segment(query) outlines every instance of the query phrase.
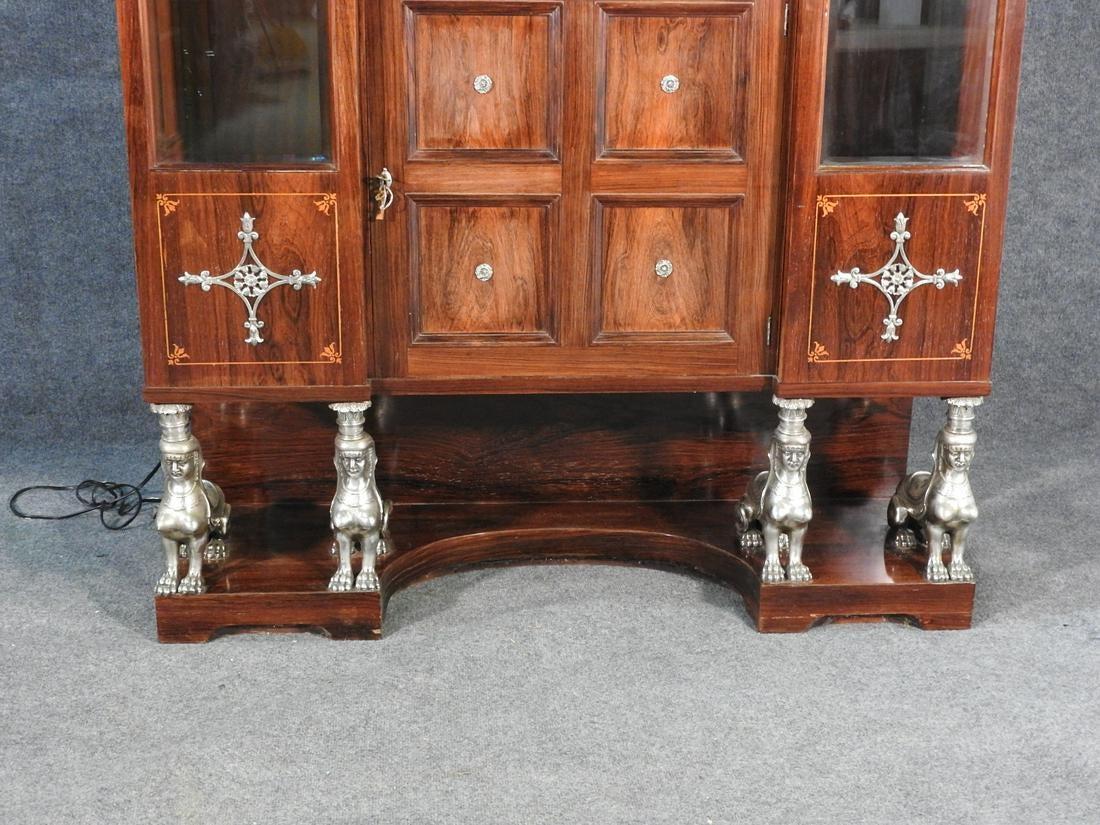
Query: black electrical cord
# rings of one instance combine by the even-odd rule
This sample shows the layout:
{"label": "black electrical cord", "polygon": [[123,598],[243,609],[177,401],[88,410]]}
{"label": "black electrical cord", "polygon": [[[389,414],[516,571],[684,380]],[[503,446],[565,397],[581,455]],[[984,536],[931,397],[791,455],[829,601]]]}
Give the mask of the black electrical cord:
{"label": "black electrical cord", "polygon": [[[143,495],[144,489],[161,467],[159,461],[138,485],[94,480],[86,480],[76,485],[61,486],[55,485],[39,485],[22,488],[13,494],[9,500],[9,510],[20,519],[60,521],[98,511],[102,525],[109,530],[120,530],[130,525],[137,517],[145,504],[155,504],[160,502],[160,498],[148,498]],[[72,492],[83,507],[78,510],[59,514],[49,513],[31,513],[20,509],[18,503],[21,498],[31,492]]]}

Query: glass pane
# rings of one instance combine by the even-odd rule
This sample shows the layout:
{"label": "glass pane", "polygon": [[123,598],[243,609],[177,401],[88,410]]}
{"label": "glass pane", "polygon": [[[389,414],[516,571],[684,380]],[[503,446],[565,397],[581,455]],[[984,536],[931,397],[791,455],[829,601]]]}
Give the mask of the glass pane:
{"label": "glass pane", "polygon": [[160,161],[223,164],[324,162],[330,160],[328,77],[326,46],[327,0],[151,0],[157,70],[157,156]]}
{"label": "glass pane", "polygon": [[984,149],[997,0],[834,0],[831,5],[823,152],[825,162],[881,161],[899,163],[953,160],[981,161]]}

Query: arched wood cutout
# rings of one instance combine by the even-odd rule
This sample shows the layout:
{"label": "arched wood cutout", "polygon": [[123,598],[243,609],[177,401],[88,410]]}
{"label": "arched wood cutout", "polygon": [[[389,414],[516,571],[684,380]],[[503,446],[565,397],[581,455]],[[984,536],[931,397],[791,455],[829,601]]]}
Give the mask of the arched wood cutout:
{"label": "arched wood cutout", "polygon": [[[825,621],[903,620],[931,630],[969,627],[975,586],[964,584],[932,585],[923,580],[923,557],[903,558],[884,554],[885,501],[871,498],[860,503],[819,502],[804,556],[816,577],[810,585],[759,585],[760,559],[740,553],[734,535],[736,501],[518,504],[512,503],[397,506],[391,520],[391,552],[380,560],[381,593],[329,593],[325,586],[336,565],[329,551],[326,509],[313,503],[237,508],[226,561],[208,566],[208,592],[200,596],[173,596],[156,598],[158,636],[162,642],[203,642],[230,632],[316,631],[335,639],[368,639],[381,637],[385,604],[394,594],[424,580],[458,571],[505,565],[551,563],[605,563],[640,565],[692,573],[728,586],[741,594],[746,610],[760,632],[798,632]],[[423,598],[413,589],[403,598]]]}

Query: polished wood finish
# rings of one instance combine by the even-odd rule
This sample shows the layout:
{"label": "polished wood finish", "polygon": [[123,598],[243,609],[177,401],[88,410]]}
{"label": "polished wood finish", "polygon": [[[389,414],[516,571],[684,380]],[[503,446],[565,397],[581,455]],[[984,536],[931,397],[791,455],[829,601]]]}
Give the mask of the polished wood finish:
{"label": "polished wood finish", "polygon": [[[989,389],[996,303],[1026,0],[999,0],[985,151],[980,163],[946,162],[931,164],[823,164],[821,132],[829,0],[802,0],[793,4],[793,73],[789,165],[790,188],[787,202],[778,389],[785,396],[843,393],[857,395],[876,391],[884,382],[913,387],[913,394],[957,394],[960,386]],[[901,343],[875,345],[871,332],[888,311],[881,294],[877,308],[869,305],[870,296],[836,286],[827,279],[837,270],[854,262],[853,247],[892,230],[892,220],[884,224],[884,217],[902,212],[913,218],[913,263],[924,271],[940,266],[964,268],[961,288],[949,287],[939,295],[929,295],[927,286],[913,293],[903,305]],[[885,237],[886,256],[880,260],[867,249],[868,263],[857,264],[868,273],[885,263],[891,242]],[[964,97],[962,117],[973,121],[975,101]],[[817,302],[832,292],[835,306],[824,307],[825,323]],[[847,233],[845,243],[836,249],[836,238]]]}
{"label": "polished wood finish", "polygon": [[[622,198],[598,200],[596,209],[597,237],[593,267],[599,278],[594,294],[599,300],[595,316],[595,342],[647,340],[651,342],[706,341],[733,341],[732,291],[739,287],[739,200],[706,202],[656,202]],[[655,272],[661,262],[672,267],[671,273],[663,277]]]}
{"label": "polished wood finish", "polygon": [[[479,156],[555,158],[559,152],[561,60],[561,7],[555,3],[501,3],[459,2],[405,2],[406,37],[409,42],[410,144],[410,157],[441,159]],[[479,76],[491,78],[491,90],[479,93],[472,83]]]}
{"label": "polished wood finish", "polygon": [[[670,389],[687,374],[712,384],[769,373],[765,333],[771,308],[777,208],[778,140],[781,106],[782,10],[769,2],[639,3],[568,0],[553,2],[411,2],[384,0],[365,9],[365,30],[378,33],[385,61],[369,55],[364,75],[385,91],[369,116],[370,154],[393,172],[397,200],[384,221],[371,223],[377,365],[371,382],[390,380],[403,391],[435,391],[453,381],[509,382],[513,391],[527,392],[553,381],[612,387],[668,376]],[[510,272],[488,290],[471,281],[471,254],[487,249],[504,258],[497,239],[507,235],[527,273]],[[531,101],[541,114],[530,122],[546,140],[510,137],[508,126],[521,52]],[[425,95],[447,97],[430,115],[450,134],[446,144],[424,145]],[[424,214],[436,202],[471,211],[425,231]],[[545,207],[549,218],[536,226],[504,217],[499,208]],[[682,261],[676,276],[664,283],[653,271],[661,245]],[[657,233],[650,251],[614,247],[648,230]],[[493,76],[493,90],[481,95],[472,86],[477,73]],[[669,73],[681,79],[678,91],[664,93],[660,81]],[[546,261],[544,274],[526,263],[539,256]],[[427,254],[434,258],[434,273],[423,269]],[[425,93],[423,77],[441,88]],[[516,50],[520,30],[526,46]],[[492,43],[483,32],[500,33]]]}
{"label": "polished wood finish", "polygon": [[[663,3],[604,2],[599,5],[602,49],[599,86],[600,102],[596,131],[601,157],[641,157],[741,159],[745,134],[744,105],[752,54],[748,19],[754,3]],[[660,88],[664,77],[675,77],[677,87],[667,92]]]}
{"label": "polished wood finish", "polygon": [[760,585],[760,557],[747,557],[738,550],[730,529],[736,518],[735,502],[498,504],[484,503],[396,507],[391,520],[390,553],[378,561],[381,593],[329,593],[325,588],[333,567],[324,507],[306,504],[238,509],[227,561],[212,566],[207,576],[209,593],[199,596],[171,596],[156,598],[158,638],[164,642],[203,642],[228,632],[312,630],[336,639],[381,637],[384,605],[396,593],[425,580],[461,571],[506,565],[558,563],[602,563],[642,565],[699,575],[739,591],[755,627],[762,632],[800,632],[827,621],[898,620],[929,629],[969,628],[974,592],[973,584],[934,585],[924,581],[922,555],[896,556],[882,553],[884,500],[871,499],[860,504],[818,503],[814,527],[808,535],[804,558],[816,576],[810,585]]}
{"label": "polished wood finish", "polygon": [[[170,128],[174,112],[158,104],[155,89],[174,78],[154,55],[171,51],[156,3],[118,0],[148,396],[233,392],[237,398],[293,398],[297,388],[346,387],[409,393],[467,392],[481,381],[489,392],[679,389],[690,375],[706,388],[741,389],[774,375],[782,395],[940,394],[987,393],[1025,0],[998,0],[984,155],[977,161],[908,165],[821,163],[828,0],[797,0],[789,6],[767,0],[391,0],[329,3],[325,26],[332,161],[277,166],[188,164],[154,151],[155,124]],[[261,347],[240,347],[229,294],[190,295],[176,280],[185,267],[227,268],[239,209],[259,211],[260,250],[273,268],[301,261],[324,279],[317,290],[269,296],[259,314],[270,334]],[[847,265],[876,266],[876,254],[888,253],[889,216],[910,213],[918,266],[960,266],[962,288],[914,294],[905,304],[902,342],[878,343],[873,331],[885,313],[871,292],[837,289],[827,277]],[[384,221],[365,221],[366,179],[385,165],[394,173],[397,200]],[[479,247],[523,270],[481,289],[463,271]],[[625,220],[634,197],[635,220],[651,208],[669,210],[652,221],[667,231],[619,254],[608,245],[647,229]],[[966,87],[959,101],[959,120],[968,134],[985,115],[985,89]],[[661,239],[692,267],[663,282],[651,273]],[[717,219],[684,222],[681,208],[729,208],[732,230]],[[967,40],[963,66],[979,68],[988,57],[978,36]],[[331,197],[331,225],[321,228],[310,204]],[[433,222],[431,209],[448,203],[465,210]],[[472,88],[478,73],[494,78],[488,95]],[[673,93],[660,89],[669,74],[680,82]],[[818,199],[840,205],[823,216]]]}
{"label": "polished wood finish", "polygon": [[[414,343],[443,342],[459,345],[518,340],[552,343],[554,339],[554,313],[550,302],[555,269],[553,252],[557,210],[557,200],[495,200],[427,199],[410,201],[410,219],[415,247],[412,265]],[[490,267],[486,280],[477,276],[479,266]]]}
{"label": "polished wood finish", "polygon": [[[364,263],[361,166],[361,119],[357,89],[359,68],[358,15],[353,3],[329,2],[329,69],[335,163],[280,169],[165,163],[158,161],[153,143],[154,104],[150,45],[155,37],[145,0],[117,0],[130,166],[146,386],[153,387],[299,387],[315,385],[365,385],[371,371],[371,320],[365,309],[371,282]],[[273,269],[302,264],[308,272],[317,268],[322,284],[294,295],[279,294],[288,287],[279,287],[264,300],[258,317],[265,321],[265,344],[244,349],[245,306],[234,296],[202,293],[199,287],[183,287],[177,280],[182,271],[208,269],[215,275],[232,269],[240,258],[240,209],[256,208],[259,256]],[[313,202],[324,202],[331,195],[327,215]],[[235,313],[226,298],[238,302]]]}
{"label": "polished wood finish", "polygon": [[[154,57],[175,47],[162,26],[164,0],[118,0],[147,400],[193,404],[210,476],[221,484],[236,508],[230,560],[212,569],[210,594],[157,599],[160,638],[191,642],[236,629],[317,629],[340,639],[378,636],[386,597],[427,577],[483,565],[567,561],[642,563],[699,573],[737,588],[761,630],[800,630],[826,619],[906,618],[930,628],[968,625],[974,587],[924,583],[920,559],[883,556],[884,503],[906,470],[910,396],[988,394],[1025,0],[998,0],[992,56],[970,37],[959,59],[975,75],[991,60],[990,87],[963,89],[958,102],[960,160],[906,165],[822,162],[830,0],[334,0],[326,5],[325,88],[331,156],[281,165],[181,163],[182,153],[154,145],[157,129],[175,131],[178,112],[158,106],[156,88],[180,80]],[[790,397],[820,397],[807,422],[815,440],[807,478],[817,506],[806,555],[816,580],[808,586],[759,586],[759,561],[740,556],[732,541],[736,502],[762,467],[776,414],[764,390]],[[381,564],[382,595],[330,594],[326,504],[334,489],[333,418],[325,403],[374,399],[367,426],[378,442],[380,488],[395,501],[394,552]],[[245,345],[245,307],[227,291],[180,284],[181,272],[225,273],[240,260],[240,216],[256,218],[256,253],[275,272],[318,271],[317,289],[276,288],[259,307],[265,344]],[[895,215],[909,217],[907,254],[921,272],[960,269],[960,285],[914,290],[901,307],[900,341],[881,340],[889,304],[875,288],[836,286],[829,277],[856,267],[872,273],[889,259]],[[383,216],[366,208],[383,167],[392,173],[394,202]],[[984,141],[973,136],[985,113],[989,112]]]}
{"label": "polished wood finish", "polygon": [[[767,444],[775,424],[774,408],[764,394],[685,393],[667,394],[529,396],[377,397],[367,417],[367,428],[376,441],[379,459],[377,478],[384,495],[402,505],[449,502],[510,501],[521,507],[532,501],[739,500],[752,476],[767,464]],[[336,484],[333,463],[334,417],[324,404],[205,403],[194,407],[194,430],[203,442],[208,477],[217,481],[232,502],[260,505],[290,500],[329,501]],[[820,401],[810,412],[809,426],[815,437],[808,478],[815,495],[832,499],[889,497],[906,469],[910,401],[848,400]]]}

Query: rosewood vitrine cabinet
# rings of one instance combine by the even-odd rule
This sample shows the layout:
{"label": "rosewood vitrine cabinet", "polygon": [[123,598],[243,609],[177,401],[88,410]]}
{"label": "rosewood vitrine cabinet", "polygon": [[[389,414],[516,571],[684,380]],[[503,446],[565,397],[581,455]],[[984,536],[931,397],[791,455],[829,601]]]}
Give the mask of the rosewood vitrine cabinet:
{"label": "rosewood vitrine cabinet", "polygon": [[[201,641],[226,630],[300,627],[351,638],[378,636],[387,596],[424,578],[477,565],[550,561],[642,563],[696,572],[736,587],[760,630],[800,630],[826,619],[900,618],[939,628],[968,626],[975,587],[965,543],[978,511],[968,482],[976,413],[989,383],[1024,5],[1017,0],[118,0],[146,384],[160,426],[166,493],[156,516],[167,567],[156,588],[160,638]],[[945,397],[948,411],[929,472],[905,473],[911,397]]]}

